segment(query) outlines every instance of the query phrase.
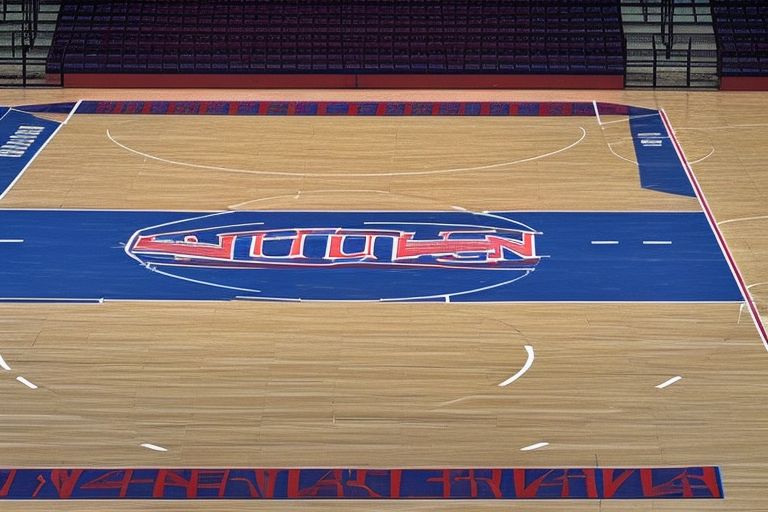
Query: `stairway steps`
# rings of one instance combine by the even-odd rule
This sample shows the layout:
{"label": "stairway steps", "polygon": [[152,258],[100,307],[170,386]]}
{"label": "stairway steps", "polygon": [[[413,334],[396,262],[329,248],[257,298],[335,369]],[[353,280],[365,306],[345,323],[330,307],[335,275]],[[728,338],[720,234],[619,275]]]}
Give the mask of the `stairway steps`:
{"label": "stairway steps", "polygon": [[654,87],[654,57],[656,62],[655,74],[656,87],[718,87],[717,67],[717,44],[714,31],[709,0],[698,0],[676,5],[672,19],[672,42],[669,58],[662,33],[667,27],[662,27],[662,2],[632,0],[621,0],[621,11],[627,51],[626,86],[631,87]]}
{"label": "stairway steps", "polygon": [[[46,85],[45,60],[47,58],[57,21],[61,2],[50,0],[42,0],[37,16],[37,24],[38,30],[34,46],[27,49],[26,56],[33,60],[27,63],[26,76],[22,76],[23,69],[20,59],[19,63],[0,65],[0,86],[37,85]],[[24,14],[21,1],[12,1],[8,2],[5,19],[2,19],[2,14],[0,10],[0,59],[20,58],[22,53],[19,39],[24,23]],[[11,37],[15,31],[17,39],[16,52],[14,57]]]}

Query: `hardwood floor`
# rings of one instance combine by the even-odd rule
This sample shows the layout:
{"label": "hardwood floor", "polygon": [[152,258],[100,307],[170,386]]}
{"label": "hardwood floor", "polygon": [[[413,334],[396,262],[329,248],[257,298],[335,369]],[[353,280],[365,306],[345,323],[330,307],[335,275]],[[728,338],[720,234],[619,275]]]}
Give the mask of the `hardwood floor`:
{"label": "hardwood floor", "polygon": [[[0,304],[0,353],[14,370],[0,373],[2,467],[196,466],[523,467],[720,465],[727,499],[710,501],[499,502],[163,503],[3,503],[2,510],[393,510],[753,511],[768,510],[768,407],[768,355],[747,312],[735,304],[474,304],[257,303],[236,301],[191,303],[109,302],[100,305]],[[699,210],[696,200],[640,189],[634,167],[626,122],[600,127],[594,118],[493,119],[197,118],[75,115],[0,204],[4,208],[274,209],[450,209],[453,205],[475,210]],[[65,91],[0,91],[2,104],[40,103],[78,99],[409,99],[600,100],[666,109],[696,174],[762,313],[768,297],[768,174],[763,163],[768,140],[768,115],[763,94],[612,91]],[[525,364],[524,344],[534,346],[537,358],[525,376],[506,388],[496,386]],[[520,452],[520,448],[542,440],[551,444],[540,451]],[[13,379],[18,373],[41,387],[33,392]],[[166,453],[151,452],[138,446],[148,441],[168,448]],[[678,374],[683,379],[664,390],[655,386]],[[107,129],[114,140],[148,157],[123,149],[107,137]]]}

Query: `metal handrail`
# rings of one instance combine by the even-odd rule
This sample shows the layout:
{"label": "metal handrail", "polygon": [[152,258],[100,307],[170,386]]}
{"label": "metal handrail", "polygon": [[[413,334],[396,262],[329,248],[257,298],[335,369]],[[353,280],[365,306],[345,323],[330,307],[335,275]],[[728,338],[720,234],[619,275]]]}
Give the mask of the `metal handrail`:
{"label": "metal handrail", "polygon": [[[10,34],[12,55],[16,58],[17,50],[18,52],[23,45],[24,41],[28,39],[25,35],[23,30],[4,30],[0,29],[0,34]],[[55,30],[38,30],[35,39],[42,34],[48,34],[53,35],[55,32]],[[34,48],[34,45],[27,45],[30,49]]]}
{"label": "metal handrail", "polygon": [[692,38],[689,38],[688,43],[687,51],[686,68],[686,87],[690,87],[691,83],[692,65]]}
{"label": "metal handrail", "polygon": [[658,55],[655,38],[652,40],[653,56],[652,79],[654,89],[657,85],[657,81],[658,73],[657,71],[658,61],[657,55]]}
{"label": "metal handrail", "polygon": [[662,41],[666,48],[666,58],[670,59],[674,38],[674,18],[675,4],[673,0],[665,0],[661,6],[661,33]]}
{"label": "metal handrail", "polygon": [[[20,80],[22,86],[39,85],[51,85],[49,84],[31,84],[27,75],[30,66],[47,66],[48,57],[32,57],[28,54],[35,46],[38,36],[43,33],[53,33],[53,30],[40,30],[40,17],[41,0],[24,0],[20,3],[21,11],[16,11],[21,14],[20,29],[9,31],[0,31],[6,33],[10,32],[11,44],[11,58],[0,58],[0,63],[7,65],[21,65],[21,73]],[[6,22],[9,12],[8,8],[9,4],[8,0],[2,0],[2,19]],[[60,74],[60,84],[63,85],[63,70]],[[17,83],[7,85],[19,85]]]}
{"label": "metal handrail", "polygon": [[[21,10],[16,12],[21,13],[21,18],[20,22],[22,31],[30,46],[33,46],[39,29],[41,0],[23,0],[20,4]],[[8,0],[2,0],[2,21],[7,21],[9,12],[8,8],[9,4]]]}
{"label": "metal handrail", "polygon": [[716,42],[717,62],[717,74],[718,78],[722,76],[723,67],[722,52],[720,41],[719,26],[716,20],[714,6],[710,3],[710,9],[709,13],[713,21],[712,25],[715,37]]}
{"label": "metal handrail", "polygon": [[[635,60],[627,63],[627,71],[630,75],[632,69],[650,67],[652,73],[651,82],[653,87],[659,87],[659,78],[665,70],[685,68],[685,87],[691,87],[693,82],[693,75],[697,70],[710,69],[714,63],[710,60],[695,57],[693,46],[693,39],[691,36],[684,47],[673,50],[670,56],[680,56],[685,58],[685,60],[675,61],[670,62],[668,59],[662,59],[662,55],[666,55],[666,48],[662,48],[656,39],[652,40],[652,46],[651,55],[644,59],[640,60]],[[721,64],[718,54],[718,72],[719,74]]]}

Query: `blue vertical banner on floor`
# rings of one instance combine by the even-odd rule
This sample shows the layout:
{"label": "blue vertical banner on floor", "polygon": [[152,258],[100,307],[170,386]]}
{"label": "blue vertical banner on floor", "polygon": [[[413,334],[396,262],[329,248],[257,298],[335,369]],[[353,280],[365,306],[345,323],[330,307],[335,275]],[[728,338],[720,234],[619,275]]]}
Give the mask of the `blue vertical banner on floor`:
{"label": "blue vertical banner on floor", "polygon": [[686,171],[677,155],[672,141],[661,118],[659,112],[639,108],[637,113],[630,112],[630,127],[638,163],[641,184],[643,188],[672,194],[695,197],[695,193],[687,176]]}
{"label": "blue vertical banner on floor", "polygon": [[0,113],[0,198],[4,195],[15,182],[19,176],[45,144],[53,135],[60,123],[58,122],[37,117],[31,114],[8,108],[3,108]]}

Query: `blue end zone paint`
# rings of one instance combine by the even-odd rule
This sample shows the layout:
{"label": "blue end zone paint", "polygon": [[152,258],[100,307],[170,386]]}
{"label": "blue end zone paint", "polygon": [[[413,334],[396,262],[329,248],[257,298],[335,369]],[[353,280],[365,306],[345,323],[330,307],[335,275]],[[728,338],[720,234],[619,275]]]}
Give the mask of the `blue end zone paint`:
{"label": "blue end zone paint", "polygon": [[[632,213],[510,212],[490,216],[465,212],[205,212],[19,210],[0,210],[0,239],[24,239],[24,244],[0,244],[0,297],[4,299],[47,299],[226,300],[244,296],[255,299],[350,300],[442,300],[475,302],[506,301],[742,301],[741,294],[702,213]],[[217,248],[231,238],[234,257],[203,268],[191,257],[177,255],[187,246]],[[526,260],[503,248],[504,259],[490,257],[502,242],[522,236],[527,229],[535,234],[535,258]],[[165,260],[139,250],[139,241],[152,242],[171,243],[177,257]],[[275,258],[284,264],[300,229],[313,233],[302,240],[300,258],[286,261],[302,265],[270,267]],[[433,252],[393,264],[395,247],[413,250],[425,241]],[[365,235],[377,238],[369,257],[328,261],[331,252],[365,253]],[[457,249],[454,255],[434,255],[445,243],[459,243],[481,249]],[[270,231],[261,259],[249,257],[263,231]],[[346,234],[335,249],[330,227]],[[592,245],[593,240],[616,240],[619,245]],[[642,241],[671,241],[672,245],[644,245]]]}
{"label": "blue end zone paint", "polygon": [[48,113],[69,114],[75,106],[76,102],[65,102],[63,103],[41,104],[14,106],[14,110],[19,110],[24,112],[37,113]]}
{"label": "blue end zone paint", "polygon": [[4,195],[23,170],[54,133],[60,123],[36,117],[31,114],[5,108],[0,119],[0,198]]}
{"label": "blue end zone paint", "polygon": [[677,155],[673,144],[658,112],[645,109],[634,109],[630,114],[629,122],[639,169],[641,184],[643,188],[674,194],[695,197],[695,193],[691,185],[684,168]]}
{"label": "blue end zone paint", "polygon": [[429,499],[461,500],[652,499],[723,499],[722,483],[719,468],[712,466],[698,467],[636,468],[568,468],[380,469],[314,468],[234,469],[0,469],[0,500],[67,500],[120,499],[206,500],[225,499],[254,500],[316,500],[331,499],[364,500],[379,499],[394,500]]}

